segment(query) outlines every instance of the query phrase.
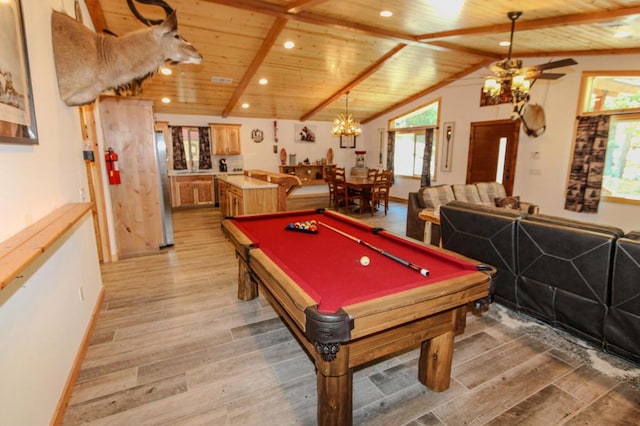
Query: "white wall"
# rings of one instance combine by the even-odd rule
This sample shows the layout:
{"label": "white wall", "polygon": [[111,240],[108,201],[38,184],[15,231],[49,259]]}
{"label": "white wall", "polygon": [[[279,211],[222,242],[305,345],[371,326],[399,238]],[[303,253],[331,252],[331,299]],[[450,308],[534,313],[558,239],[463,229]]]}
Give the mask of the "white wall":
{"label": "white wall", "polygon": [[[541,104],[545,110],[547,129],[543,135],[534,139],[521,132],[520,137],[513,195],[520,195],[521,199],[539,204],[542,213],[617,226],[626,231],[640,228],[640,206],[601,201],[598,214],[575,213],[564,210],[564,200],[574,135],[574,130],[581,76],[582,71],[623,70],[640,70],[640,60],[638,55],[575,57],[578,65],[561,69],[557,72],[566,72],[565,76],[555,81],[538,80],[531,90],[531,102]],[[441,122],[455,122],[453,164],[451,172],[443,172],[438,169],[434,184],[465,183],[470,127],[471,122],[505,119],[509,118],[512,108],[508,105],[480,107],[479,102],[482,78],[489,71],[483,70],[437,91],[401,109],[394,111],[367,124],[365,131],[372,136],[377,128],[386,128],[389,119],[441,98]],[[408,192],[419,190],[420,181],[415,179],[399,178],[392,188],[391,195],[395,197],[406,198]],[[366,150],[373,152],[376,148],[375,138],[366,138]],[[525,66],[545,62],[551,58],[533,58],[525,61]],[[532,170],[540,170],[540,175],[531,174]],[[539,158],[532,158],[537,151]],[[373,156],[369,156],[368,160],[373,160]]]}
{"label": "white wall", "polygon": [[[49,423],[56,407],[92,313],[101,289],[101,279],[91,216],[88,215],[17,279],[0,292],[0,423],[16,425],[40,425]],[[64,204],[82,201],[81,192],[87,194],[78,111],[63,104],[59,97],[53,57],[50,24],[52,8],[60,9],[61,0],[22,0],[39,142],[36,146],[0,145],[0,225],[0,242],[8,238]],[[73,1],[65,0],[65,10],[73,11]],[[80,300],[79,290],[82,286],[85,301]]]}

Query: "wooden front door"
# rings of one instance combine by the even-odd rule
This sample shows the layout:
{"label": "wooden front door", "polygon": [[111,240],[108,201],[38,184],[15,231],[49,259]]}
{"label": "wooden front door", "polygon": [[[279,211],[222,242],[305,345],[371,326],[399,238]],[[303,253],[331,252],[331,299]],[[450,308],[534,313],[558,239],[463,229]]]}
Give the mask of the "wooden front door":
{"label": "wooden front door", "polygon": [[471,123],[467,173],[466,183],[499,181],[504,185],[507,195],[512,195],[516,164],[519,137],[520,121],[504,120],[491,121]]}

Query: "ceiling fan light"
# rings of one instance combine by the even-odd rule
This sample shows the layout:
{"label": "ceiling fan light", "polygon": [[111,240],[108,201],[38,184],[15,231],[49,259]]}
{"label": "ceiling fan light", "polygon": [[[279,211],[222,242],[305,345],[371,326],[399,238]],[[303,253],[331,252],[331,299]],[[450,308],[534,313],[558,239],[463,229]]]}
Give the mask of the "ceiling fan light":
{"label": "ceiling fan light", "polygon": [[530,88],[531,83],[530,81],[526,79],[524,75],[516,75],[518,76],[514,76],[511,84],[512,90],[518,90],[522,92],[528,92]]}
{"label": "ceiling fan light", "polygon": [[501,91],[501,85],[497,78],[491,77],[487,77],[484,82],[483,93],[489,96],[493,97],[499,95]]}

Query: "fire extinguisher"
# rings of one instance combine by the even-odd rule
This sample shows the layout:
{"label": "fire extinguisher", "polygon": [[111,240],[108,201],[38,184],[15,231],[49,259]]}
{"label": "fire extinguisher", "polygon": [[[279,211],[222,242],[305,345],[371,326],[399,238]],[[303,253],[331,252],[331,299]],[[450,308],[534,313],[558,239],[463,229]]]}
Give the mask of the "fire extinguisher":
{"label": "fire extinguisher", "polygon": [[116,185],[121,184],[120,174],[117,163],[118,159],[118,155],[114,152],[112,148],[109,148],[106,153],[105,156],[106,163],[109,181],[110,185]]}

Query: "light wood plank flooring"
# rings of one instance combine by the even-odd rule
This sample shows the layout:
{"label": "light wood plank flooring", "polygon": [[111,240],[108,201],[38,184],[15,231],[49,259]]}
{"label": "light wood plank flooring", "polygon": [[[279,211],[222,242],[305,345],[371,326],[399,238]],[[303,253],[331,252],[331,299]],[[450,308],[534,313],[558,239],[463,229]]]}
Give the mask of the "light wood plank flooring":
{"label": "light wood plank flooring", "polygon": [[[236,300],[237,265],[232,248],[221,233],[219,209],[204,208],[174,211],[175,246],[155,255],[128,259],[102,266],[106,297],[63,424],[67,425],[315,425],[315,376],[313,363],[263,298],[247,302]],[[481,317],[469,316],[466,332],[456,339],[452,382],[449,390],[435,394],[417,382],[417,349],[360,369],[354,374],[354,423],[365,425],[552,425],[556,424],[635,425],[640,421],[640,391],[638,366],[600,354],[549,328],[513,314],[496,304]],[[361,219],[404,235],[406,206],[393,202],[388,216],[363,214]],[[304,198],[289,201],[290,209],[325,206],[328,200]]]}

